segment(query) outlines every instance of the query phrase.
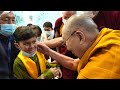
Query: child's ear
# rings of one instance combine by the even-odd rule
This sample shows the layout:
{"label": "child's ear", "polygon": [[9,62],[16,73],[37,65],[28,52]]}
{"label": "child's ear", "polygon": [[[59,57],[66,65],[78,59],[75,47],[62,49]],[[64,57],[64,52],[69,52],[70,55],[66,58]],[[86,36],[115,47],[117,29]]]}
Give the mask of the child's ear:
{"label": "child's ear", "polygon": [[19,44],[16,42],[14,42],[15,47],[19,49],[20,50]]}

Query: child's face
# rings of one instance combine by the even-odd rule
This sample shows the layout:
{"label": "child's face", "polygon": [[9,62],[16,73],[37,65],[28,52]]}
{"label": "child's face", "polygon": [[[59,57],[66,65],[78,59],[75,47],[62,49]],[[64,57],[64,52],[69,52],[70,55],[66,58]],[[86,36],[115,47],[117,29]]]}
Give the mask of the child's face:
{"label": "child's face", "polygon": [[27,39],[29,40],[19,41],[18,46],[19,49],[30,54],[34,53],[37,49],[37,45],[36,40],[38,38],[35,37],[31,37],[33,38]]}

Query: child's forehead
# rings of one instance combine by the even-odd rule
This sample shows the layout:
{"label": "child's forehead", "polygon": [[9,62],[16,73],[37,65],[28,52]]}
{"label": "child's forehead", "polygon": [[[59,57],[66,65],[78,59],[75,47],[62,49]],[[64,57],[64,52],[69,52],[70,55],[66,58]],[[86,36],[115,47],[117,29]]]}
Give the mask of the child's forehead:
{"label": "child's forehead", "polygon": [[37,37],[36,36],[29,38],[25,40],[22,40],[22,42],[26,43],[24,42],[28,43],[26,42],[32,42],[37,40]]}

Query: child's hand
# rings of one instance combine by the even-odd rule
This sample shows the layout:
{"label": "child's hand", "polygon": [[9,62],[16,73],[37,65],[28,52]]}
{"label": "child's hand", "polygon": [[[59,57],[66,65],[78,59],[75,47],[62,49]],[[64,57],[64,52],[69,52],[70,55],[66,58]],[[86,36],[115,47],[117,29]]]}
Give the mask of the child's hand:
{"label": "child's hand", "polygon": [[54,68],[50,68],[50,69],[54,76],[55,77],[61,78],[62,77],[62,73],[60,69],[55,67]]}
{"label": "child's hand", "polygon": [[59,76],[57,76],[57,78],[61,78],[62,76],[62,72],[60,68],[57,68],[59,72]]}
{"label": "child's hand", "polygon": [[54,60],[55,61],[50,62],[50,64],[58,64],[58,62]]}

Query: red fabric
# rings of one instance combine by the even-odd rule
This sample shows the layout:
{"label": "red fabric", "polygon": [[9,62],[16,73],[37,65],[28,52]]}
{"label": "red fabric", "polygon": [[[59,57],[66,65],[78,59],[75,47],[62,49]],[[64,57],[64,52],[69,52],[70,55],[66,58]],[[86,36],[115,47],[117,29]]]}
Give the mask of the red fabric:
{"label": "red fabric", "polygon": [[61,26],[63,22],[62,21],[62,17],[58,18],[55,22],[55,26],[54,29],[55,31],[60,29],[60,25]]}
{"label": "red fabric", "polygon": [[63,46],[62,45],[59,49],[59,53],[64,54],[64,55],[69,51]]}
{"label": "red fabric", "polygon": [[77,72],[70,70],[64,67],[61,68],[63,74],[62,79],[76,79],[77,75],[78,75]]}
{"label": "red fabric", "polygon": [[115,30],[119,30],[120,28],[120,11],[100,11],[97,16],[93,19],[98,26],[99,31],[100,30],[105,27],[108,28],[114,29]]}

